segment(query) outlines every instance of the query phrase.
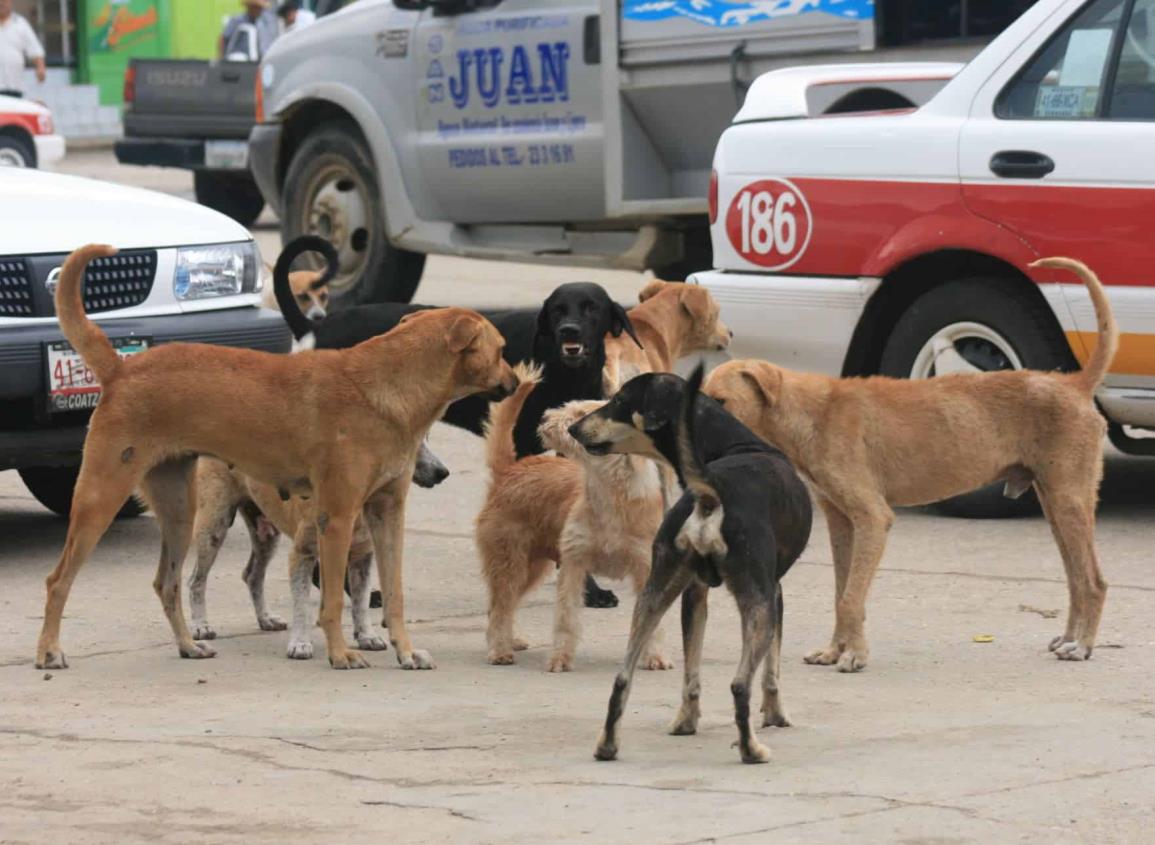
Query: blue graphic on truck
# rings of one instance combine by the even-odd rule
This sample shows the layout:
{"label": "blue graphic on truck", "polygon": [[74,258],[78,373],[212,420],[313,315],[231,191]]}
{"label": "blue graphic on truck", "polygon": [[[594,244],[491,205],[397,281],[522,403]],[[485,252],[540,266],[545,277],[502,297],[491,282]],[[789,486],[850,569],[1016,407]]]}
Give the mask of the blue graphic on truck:
{"label": "blue graphic on truck", "polygon": [[568,72],[569,46],[566,42],[548,42],[536,45],[536,50],[522,45],[514,46],[508,53],[503,47],[488,47],[458,50],[456,54],[457,70],[448,77],[449,93],[456,108],[465,109],[474,93],[486,108],[493,108],[502,100],[509,105],[566,102],[569,98]]}
{"label": "blue graphic on truck", "polygon": [[734,3],[723,0],[623,0],[622,16],[628,19],[643,21],[656,21],[680,17],[713,27],[736,27],[759,21],[780,19],[811,13],[821,13],[854,20],[869,20],[874,18],[874,0],[738,0]]}

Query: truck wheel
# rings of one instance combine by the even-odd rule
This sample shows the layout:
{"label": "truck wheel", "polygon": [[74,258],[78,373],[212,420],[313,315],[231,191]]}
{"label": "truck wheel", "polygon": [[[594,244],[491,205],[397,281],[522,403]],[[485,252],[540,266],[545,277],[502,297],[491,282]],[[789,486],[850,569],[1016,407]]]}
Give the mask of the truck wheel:
{"label": "truck wheel", "polygon": [[0,134],[0,166],[8,166],[34,168],[36,164],[35,149],[30,143],[19,137],[8,134]]}
{"label": "truck wheel", "polygon": [[202,204],[228,216],[244,226],[249,227],[256,221],[264,207],[265,202],[252,176],[248,173],[196,170],[194,174],[194,188],[197,201]]}
{"label": "truck wheel", "polygon": [[[19,474],[30,493],[46,508],[61,516],[66,517],[70,515],[74,488],[79,472],[79,466],[68,467],[37,467],[20,469]],[[141,515],[146,509],[142,503],[134,497],[130,497],[117,514],[117,518],[131,518]]]}
{"label": "truck wheel", "polygon": [[335,308],[365,303],[393,301],[409,302],[415,293],[424,268],[425,255],[393,247],[386,238],[382,200],[379,193],[372,156],[356,125],[346,120],[324,124],[308,135],[297,149],[289,165],[283,191],[282,241],[286,242],[303,233],[327,238],[337,249],[341,268],[329,285]]}
{"label": "truck wheel", "polygon": [[[880,367],[880,374],[908,378],[927,378],[957,372],[980,372],[1026,368],[1047,371],[1069,368],[1071,363],[1068,349],[1051,316],[1030,295],[1011,289],[993,279],[974,278],[949,282],[922,295],[901,316],[885,346]],[[1037,514],[1040,508],[1033,490],[1016,500],[1003,497],[1003,484],[997,484],[935,504],[934,509],[946,515],[969,518],[999,518]]]}

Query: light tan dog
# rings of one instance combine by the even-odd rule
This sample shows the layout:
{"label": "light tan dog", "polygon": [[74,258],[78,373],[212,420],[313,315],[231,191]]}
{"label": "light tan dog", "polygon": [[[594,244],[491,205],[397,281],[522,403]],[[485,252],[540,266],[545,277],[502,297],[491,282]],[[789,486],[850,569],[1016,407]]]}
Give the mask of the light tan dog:
{"label": "light tan dog", "polygon": [[167,344],[121,361],[103,331],[84,314],[81,291],[85,268],[91,259],[116,254],[113,246],[89,245],[74,252],[65,262],[56,294],[56,308],[62,333],[81,354],[105,391],[90,421],[63,554],[47,581],[47,603],[35,661],[40,668],[64,668],[67,664],[59,642],[60,623],[73,579],[124,501],[138,486],[151,504],[162,531],[162,548],[155,586],[183,657],[211,657],[213,649],[192,639],[181,606],[180,570],[192,536],[195,502],[196,456],[215,455],[258,481],[273,485],[281,495],[303,494],[315,497],[323,586],[320,618],[332,667],[359,668],[368,665],[360,653],[348,648],[341,627],[345,567],[357,516],[363,516],[372,537],[383,592],[386,624],[400,664],[406,668],[432,668],[430,656],[415,651],[405,628],[401,567],[404,507],[421,439],[450,402],[470,394],[513,391],[518,379],[502,358],[503,338],[491,324],[475,312],[454,307],[409,314],[394,330],[351,348],[289,356],[200,344]]}
{"label": "light tan dog", "polygon": [[[525,642],[514,636],[514,614],[523,597],[543,578],[555,561],[559,564],[553,650],[546,669],[551,672],[571,671],[579,633],[579,617],[586,573],[614,578],[630,577],[639,596],[649,574],[651,545],[662,517],[661,491],[656,466],[642,457],[623,455],[597,457],[590,455],[568,434],[568,427],[604,404],[601,400],[576,401],[546,412],[538,431],[544,445],[561,453],[557,456],[541,455],[516,460],[512,436],[513,425],[537,380],[528,374],[511,398],[493,406],[486,444],[488,462],[492,476],[486,502],[476,521],[476,539],[489,592],[488,661],[497,665],[514,663],[514,651],[525,648]],[[659,653],[656,635],[643,657],[644,668],[665,669],[672,665]]]}
{"label": "light tan dog", "polygon": [[607,396],[613,395],[628,379],[645,372],[672,372],[676,361],[685,355],[705,350],[720,351],[728,348],[732,334],[719,318],[719,306],[706,288],[691,284],[654,280],[645,285],[639,294],[639,305],[629,310],[628,314],[642,347],[629,338],[606,337],[605,391]]}
{"label": "light tan dog", "polygon": [[[330,294],[328,287],[329,271],[300,270],[288,273],[290,288],[300,310],[309,320],[320,320],[327,316]],[[265,285],[262,295],[262,306],[273,310],[279,310],[273,285],[270,283]],[[272,274],[273,267],[266,264],[266,269]]]}
{"label": "light tan dog", "polygon": [[1092,398],[1111,362],[1118,344],[1118,330],[1101,283],[1083,264],[1069,259],[1049,257],[1031,266],[1073,271],[1086,284],[1098,318],[1099,342],[1084,370],[1074,373],[1015,371],[948,375],[913,381],[879,377],[842,379],[793,372],[762,361],[732,361],[710,375],[704,391],[766,440],[781,449],[817,489],[830,531],[836,582],[836,624],[831,644],[806,656],[808,664],[837,664],[840,671],[858,671],[869,658],[864,628],[866,598],[895,516],[891,508],[936,502],[1004,479],[1008,496],[1019,496],[1034,484],[1062,556],[1071,598],[1066,630],[1049,644],[1060,659],[1083,660],[1091,656],[1106,594],[1094,547],[1095,508],[1102,469],[1102,439],[1107,427]]}
{"label": "light tan dog", "polygon": [[[288,560],[293,607],[293,622],[286,653],[290,659],[310,659],[313,655],[312,630],[314,621],[310,614],[310,579],[317,562],[316,512],[312,501],[295,496],[283,501],[275,487],[257,482],[214,458],[201,457],[198,462],[196,483],[197,509],[193,534],[196,551],[196,569],[188,581],[193,640],[213,640],[218,635],[207,619],[206,595],[207,579],[234,517],[239,511],[251,538],[252,550],[242,577],[248,587],[259,627],[266,631],[285,630],[286,623],[268,611],[264,595],[265,574],[281,533],[291,538],[293,543]],[[361,650],[379,651],[387,649],[384,638],[373,631],[369,618],[370,573],[372,561],[372,542],[362,519],[357,520],[347,560],[354,638]]]}

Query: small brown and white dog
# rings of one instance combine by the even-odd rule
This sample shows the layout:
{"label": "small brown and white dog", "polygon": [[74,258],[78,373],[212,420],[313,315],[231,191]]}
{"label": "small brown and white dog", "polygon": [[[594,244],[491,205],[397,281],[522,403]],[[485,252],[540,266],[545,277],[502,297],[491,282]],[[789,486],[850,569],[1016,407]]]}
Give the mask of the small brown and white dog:
{"label": "small brown and white dog", "polygon": [[[514,635],[514,613],[523,598],[557,562],[559,566],[553,650],[546,669],[551,672],[571,671],[579,633],[579,615],[586,574],[631,579],[639,595],[649,575],[651,546],[663,513],[660,483],[656,465],[640,456],[618,455],[598,457],[589,454],[566,431],[573,423],[605,404],[599,400],[574,401],[545,413],[539,431],[543,444],[559,453],[516,459],[511,432],[525,401],[537,382],[534,372],[518,371],[521,384],[512,397],[492,406],[485,448],[492,477],[486,502],[476,521],[476,540],[489,593],[488,661],[493,664],[512,664],[515,651],[526,648],[525,642]],[[673,665],[659,653],[659,635],[655,635],[641,661],[646,669],[668,669]]]}
{"label": "small brown and white dog", "polygon": [[641,344],[606,336],[605,395],[610,397],[627,381],[637,375],[648,372],[672,372],[677,359],[696,352],[726,350],[733,335],[719,318],[719,306],[707,289],[698,285],[654,280],[645,285],[639,293],[639,304],[627,312]]}
{"label": "small brown and white dog", "polygon": [[1050,642],[1050,650],[1063,660],[1090,659],[1108,587],[1100,572],[1094,544],[1095,511],[1102,470],[1102,443],[1107,425],[1095,405],[1094,394],[1111,364],[1120,334],[1101,283],[1083,263],[1065,258],[1046,258],[1030,266],[1071,272],[1086,284],[1098,320],[1099,342],[1082,371],[1066,373],[1024,370],[945,375],[919,381],[881,377],[843,379],[791,371],[763,361],[730,361],[712,372],[703,390],[753,431],[784,452],[797,469],[813,482],[829,526],[836,582],[836,624],[830,644],[804,658],[810,664],[836,664],[843,673],[865,668],[869,656],[864,628],[866,595],[883,553],[896,506],[924,505],[1004,480],[1008,496],[1015,497],[1035,486],[1065,566],[1071,602],[1065,631]]}
{"label": "small brown and white dog", "polygon": [[[288,276],[292,294],[301,312],[310,320],[320,320],[327,316],[330,297],[328,283],[334,273],[330,267],[322,271],[306,270],[292,271]],[[265,284],[262,295],[262,306],[273,310],[279,310],[273,285]],[[271,275],[273,267],[266,264],[266,268]]]}

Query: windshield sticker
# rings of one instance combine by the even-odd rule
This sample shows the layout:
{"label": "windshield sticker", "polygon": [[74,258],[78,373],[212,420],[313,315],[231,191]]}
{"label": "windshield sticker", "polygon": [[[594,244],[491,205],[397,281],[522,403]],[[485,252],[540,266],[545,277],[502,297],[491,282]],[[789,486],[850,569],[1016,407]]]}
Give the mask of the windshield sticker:
{"label": "windshield sticker", "polygon": [[685,18],[707,26],[718,27],[735,27],[757,22],[787,18],[810,13],[820,13],[853,20],[870,20],[874,18],[874,0],[749,0],[734,2],[723,0],[624,0],[622,14],[624,18],[641,21],[659,21],[671,18]]}

